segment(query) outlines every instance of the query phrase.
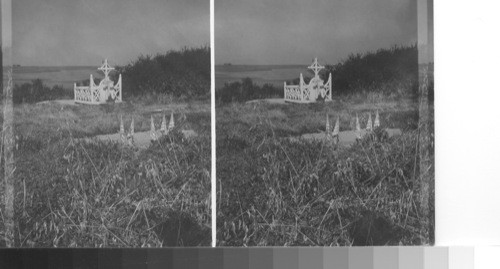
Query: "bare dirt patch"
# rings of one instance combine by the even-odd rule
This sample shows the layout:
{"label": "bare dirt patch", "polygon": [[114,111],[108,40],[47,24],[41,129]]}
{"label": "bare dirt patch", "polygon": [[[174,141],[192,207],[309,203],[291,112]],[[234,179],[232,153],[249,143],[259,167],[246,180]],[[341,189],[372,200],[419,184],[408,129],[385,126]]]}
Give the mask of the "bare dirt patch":
{"label": "bare dirt patch", "polygon": [[[144,149],[149,147],[152,141],[151,140],[150,132],[146,131],[147,132],[140,132],[134,133],[133,138],[134,144],[137,148]],[[99,135],[89,139],[87,140],[97,139],[105,141],[121,142],[121,137],[119,133],[117,133],[113,134]],[[183,137],[190,138],[198,135],[197,134],[194,130],[193,130],[182,130],[181,133],[185,136]]]}

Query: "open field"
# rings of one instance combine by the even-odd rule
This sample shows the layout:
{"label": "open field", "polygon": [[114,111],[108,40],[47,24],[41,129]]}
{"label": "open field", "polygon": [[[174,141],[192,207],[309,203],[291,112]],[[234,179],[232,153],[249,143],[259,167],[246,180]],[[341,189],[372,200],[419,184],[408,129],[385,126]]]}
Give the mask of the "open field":
{"label": "open field", "polygon": [[42,79],[45,85],[52,87],[56,85],[59,85],[68,90],[73,89],[73,83],[89,79],[91,73],[94,77],[101,78],[103,77],[102,72],[98,71],[97,68],[99,63],[96,63],[96,66],[24,66],[14,67],[13,72],[13,82],[16,84],[28,83],[35,79]]}
{"label": "open field", "polygon": [[[430,231],[420,225],[418,201],[418,102],[412,98],[390,99],[375,94],[372,99],[360,96],[337,97],[335,102],[303,105],[256,102],[243,104],[231,103],[217,108],[217,245],[222,246],[294,246],[407,245],[420,244]],[[376,110],[380,113],[381,128],[400,128],[403,134],[389,138],[376,131],[362,140],[349,146],[337,148],[324,140],[300,139],[304,134],[325,132],[326,114],[328,114],[333,125],[336,118],[340,116],[340,131],[355,130],[355,114],[359,115],[361,127],[365,127],[369,112],[373,117]]]}
{"label": "open field", "polygon": [[[173,102],[167,105],[152,102],[147,98],[137,98],[132,101],[119,104],[92,105],[75,105],[70,102],[53,101],[36,104],[22,104],[14,106],[16,179],[16,210],[18,217],[20,247],[85,247],[194,246],[210,244],[210,110],[208,101]],[[146,148],[129,147],[119,142],[91,138],[96,136],[115,135],[119,130],[119,119],[122,114],[127,132],[133,116],[137,133],[150,131],[150,116],[154,116],[158,129],[163,113],[168,117],[174,112],[176,126],[171,133]],[[181,133],[186,130],[193,130],[197,135],[186,139]]]}
{"label": "open field", "polygon": [[201,101],[194,101],[189,103],[183,103],[163,105],[164,104],[148,104],[144,102],[137,103],[125,102],[120,104],[86,105],[67,105],[56,102],[51,102],[32,105],[32,104],[15,105],[15,114],[16,132],[26,137],[35,137],[41,132],[50,132],[46,138],[50,138],[54,134],[52,131],[58,131],[58,137],[66,137],[70,136],[78,138],[104,134],[113,134],[119,132],[119,121],[120,115],[122,115],[127,129],[133,116],[135,123],[135,131],[149,131],[150,125],[150,117],[154,116],[157,122],[160,121],[162,114],[169,116],[172,111],[176,117],[186,114],[186,122],[177,122],[185,128],[194,129],[198,132],[204,133],[208,132],[210,124],[210,117],[209,119],[210,108],[209,104]]}
{"label": "open field", "polygon": [[257,85],[261,86],[268,83],[278,87],[282,87],[283,81],[292,80],[298,77],[301,72],[305,75],[309,74],[310,70],[308,70],[306,65],[217,65],[215,68],[215,87],[218,88],[223,87],[225,83],[229,83],[239,81],[244,78],[251,78]]}

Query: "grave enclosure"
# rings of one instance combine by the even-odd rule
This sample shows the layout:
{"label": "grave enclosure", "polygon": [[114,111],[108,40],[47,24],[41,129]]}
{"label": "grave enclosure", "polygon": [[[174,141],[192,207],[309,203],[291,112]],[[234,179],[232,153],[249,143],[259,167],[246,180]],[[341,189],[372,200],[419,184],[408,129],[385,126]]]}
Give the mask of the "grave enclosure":
{"label": "grave enclosure", "polygon": [[326,67],[318,64],[317,58],[315,58],[313,64],[310,66],[308,68],[314,71],[315,75],[310,81],[308,85],[304,81],[302,73],[300,74],[299,85],[288,85],[284,81],[284,98],[285,102],[302,103],[313,103],[317,101],[320,97],[326,102],[332,101],[332,78],[330,73],[328,81],[325,83],[319,76],[319,72]]}
{"label": "grave enclosure", "polygon": [[118,103],[122,102],[122,79],[120,73],[118,81],[116,84],[109,78],[109,73],[115,69],[109,65],[107,59],[105,59],[102,66],[97,69],[104,73],[105,77],[100,81],[99,85],[95,85],[92,73],[90,76],[89,86],[77,86],[75,82],[74,87],[74,102],[84,104],[101,104],[111,101]]}

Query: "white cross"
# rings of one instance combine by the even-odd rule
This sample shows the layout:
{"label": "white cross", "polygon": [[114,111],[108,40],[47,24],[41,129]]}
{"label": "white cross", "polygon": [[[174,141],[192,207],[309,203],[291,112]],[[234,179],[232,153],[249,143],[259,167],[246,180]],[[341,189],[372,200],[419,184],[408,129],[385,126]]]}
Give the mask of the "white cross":
{"label": "white cross", "polygon": [[318,75],[320,71],[321,70],[325,68],[325,67],[318,64],[317,58],[316,57],[312,65],[308,67],[310,69],[314,71],[316,77],[317,75],[318,77]]}
{"label": "white cross", "polygon": [[108,77],[109,72],[113,70],[114,70],[116,69],[112,67],[108,64],[107,59],[105,59],[103,65],[99,68],[97,69],[103,72],[106,78],[107,77]]}

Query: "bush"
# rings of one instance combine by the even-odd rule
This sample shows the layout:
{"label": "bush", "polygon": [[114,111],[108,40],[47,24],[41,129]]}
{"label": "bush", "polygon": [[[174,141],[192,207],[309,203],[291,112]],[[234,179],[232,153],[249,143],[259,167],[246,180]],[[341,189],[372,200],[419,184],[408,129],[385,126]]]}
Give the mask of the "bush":
{"label": "bush", "polygon": [[252,78],[245,78],[238,82],[227,83],[221,88],[216,90],[216,98],[217,102],[225,104],[225,103],[236,102],[245,102],[249,100],[257,99],[274,98],[283,98],[283,89],[275,87],[271,84],[265,84],[261,87],[253,83]]}
{"label": "bush", "polygon": [[[411,46],[395,46],[389,49],[380,49],[375,52],[368,52],[364,54],[352,54],[346,59],[335,65],[327,65],[326,70],[322,73],[322,77],[326,82],[330,72],[332,75],[332,82],[335,93],[342,94],[352,94],[367,90],[371,91],[375,91],[382,85],[393,82],[410,81],[414,84],[418,81],[418,52],[416,44]],[[415,87],[410,88],[415,91]]]}
{"label": "bush", "polygon": [[28,103],[34,103],[42,101],[50,100],[63,99],[63,98],[70,99],[74,98],[73,95],[73,91],[65,90],[62,86],[56,85],[51,88],[43,84],[43,81],[40,79],[36,79],[29,83],[25,83],[21,85],[15,85],[13,92],[13,101],[15,104]]}
{"label": "bush", "polygon": [[141,56],[133,62],[125,66],[116,68],[117,72],[112,75],[112,79],[116,82],[118,78],[118,74],[122,74],[124,96],[136,96],[146,94],[168,94],[177,97],[185,96],[189,98],[202,96],[208,98],[210,95],[210,81],[211,77],[210,56],[210,48],[207,46],[197,48],[184,48],[179,51],[169,51],[164,54],[159,54],[155,56]]}

